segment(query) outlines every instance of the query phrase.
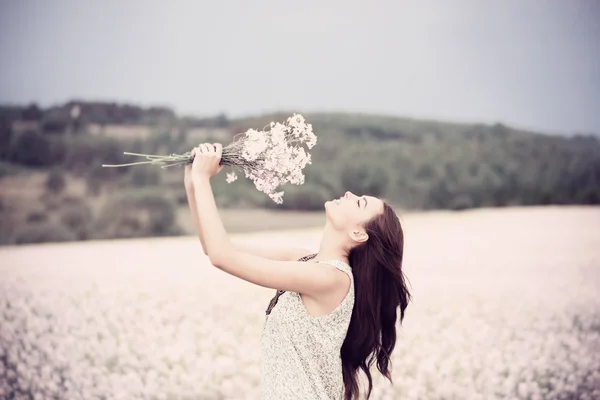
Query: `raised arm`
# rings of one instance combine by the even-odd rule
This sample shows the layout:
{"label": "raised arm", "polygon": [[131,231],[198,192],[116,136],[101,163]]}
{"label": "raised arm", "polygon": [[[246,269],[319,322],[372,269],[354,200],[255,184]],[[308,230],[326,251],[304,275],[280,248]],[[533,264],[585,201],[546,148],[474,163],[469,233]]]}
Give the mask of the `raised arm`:
{"label": "raised arm", "polygon": [[200,150],[196,148],[192,174],[196,209],[201,233],[204,241],[204,248],[212,264],[230,274],[261,286],[276,289],[280,289],[313,295],[319,295],[329,291],[338,285],[346,284],[347,277],[334,267],[326,264],[309,263],[294,261],[277,261],[240,251],[233,246],[225,230],[219,215],[210,183],[210,177],[216,174],[220,170],[218,164],[221,154],[221,145],[202,145]]}
{"label": "raised arm", "polygon": [[200,223],[199,217],[197,211],[194,190],[192,176],[192,165],[185,165],[185,171],[184,182],[188,204],[192,218],[194,226],[202,247],[204,253],[207,254],[206,247],[203,238]]}

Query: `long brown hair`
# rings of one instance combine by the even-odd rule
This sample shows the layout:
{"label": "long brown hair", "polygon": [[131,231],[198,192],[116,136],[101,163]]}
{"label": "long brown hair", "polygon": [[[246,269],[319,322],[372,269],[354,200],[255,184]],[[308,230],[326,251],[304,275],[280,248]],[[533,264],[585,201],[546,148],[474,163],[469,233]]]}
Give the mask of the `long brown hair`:
{"label": "long brown hair", "polygon": [[411,297],[406,285],[402,268],[404,238],[401,224],[395,212],[388,204],[384,202],[384,211],[365,224],[364,228],[369,236],[367,241],[351,249],[348,256],[353,273],[355,285],[355,302],[347,334],[341,349],[341,354],[345,392],[344,400],[351,400],[359,397],[359,374],[362,369],[368,380],[367,400],[370,396],[373,386],[370,368],[376,361],[379,372],[392,383],[391,370],[391,357],[396,341],[397,308],[400,308],[400,324],[402,323],[408,303]]}

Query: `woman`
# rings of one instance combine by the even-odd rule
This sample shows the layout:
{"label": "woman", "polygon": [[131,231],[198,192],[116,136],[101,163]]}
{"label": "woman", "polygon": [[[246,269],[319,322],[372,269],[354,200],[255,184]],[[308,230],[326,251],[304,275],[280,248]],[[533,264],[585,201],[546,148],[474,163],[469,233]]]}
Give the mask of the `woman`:
{"label": "woman", "polygon": [[390,206],[377,198],[369,196],[359,197],[347,191],[343,198],[325,202],[326,222],[318,254],[301,249],[258,249],[233,247],[220,219],[209,180],[224,168],[219,165],[223,147],[219,144],[203,144],[193,150],[194,162],[185,169],[185,185],[191,212],[203,249],[213,265],[232,275],[261,286],[279,290],[267,308],[267,317],[262,335],[261,399],[356,399],[359,394],[359,371],[363,371],[368,381],[367,398],[371,395],[372,386],[371,365],[376,363],[379,371],[391,382],[391,356],[396,340],[397,309],[400,308],[401,323],[410,297],[402,271],[403,233],[399,220]]}

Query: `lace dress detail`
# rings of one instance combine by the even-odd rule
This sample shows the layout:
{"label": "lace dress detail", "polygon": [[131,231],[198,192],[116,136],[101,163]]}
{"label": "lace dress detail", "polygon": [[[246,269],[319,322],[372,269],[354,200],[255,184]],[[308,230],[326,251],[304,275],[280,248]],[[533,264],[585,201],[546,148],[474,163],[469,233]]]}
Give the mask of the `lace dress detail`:
{"label": "lace dress detail", "polygon": [[[315,317],[308,314],[298,293],[279,290],[268,306],[261,339],[261,400],[282,400],[295,399],[310,400],[341,399],[343,394],[343,383],[340,350],[347,333],[355,298],[353,273],[349,265],[338,260],[326,260],[318,263],[333,265],[350,276],[350,289],[338,307],[327,315]],[[298,261],[308,261],[315,258],[316,253],[302,258]]]}

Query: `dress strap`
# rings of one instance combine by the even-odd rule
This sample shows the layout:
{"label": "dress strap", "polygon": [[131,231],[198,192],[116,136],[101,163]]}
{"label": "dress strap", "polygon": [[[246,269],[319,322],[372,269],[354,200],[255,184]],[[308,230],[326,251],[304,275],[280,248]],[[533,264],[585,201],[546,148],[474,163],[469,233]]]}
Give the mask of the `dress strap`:
{"label": "dress strap", "polygon": [[316,262],[328,264],[334,266],[340,270],[344,272],[349,275],[352,280],[353,277],[352,272],[352,268],[347,264],[346,263],[339,260],[330,260],[318,261]]}
{"label": "dress strap", "polygon": [[315,254],[310,254],[300,258],[300,259],[297,260],[300,262],[305,262],[315,258],[317,255],[317,253],[313,253]]}

